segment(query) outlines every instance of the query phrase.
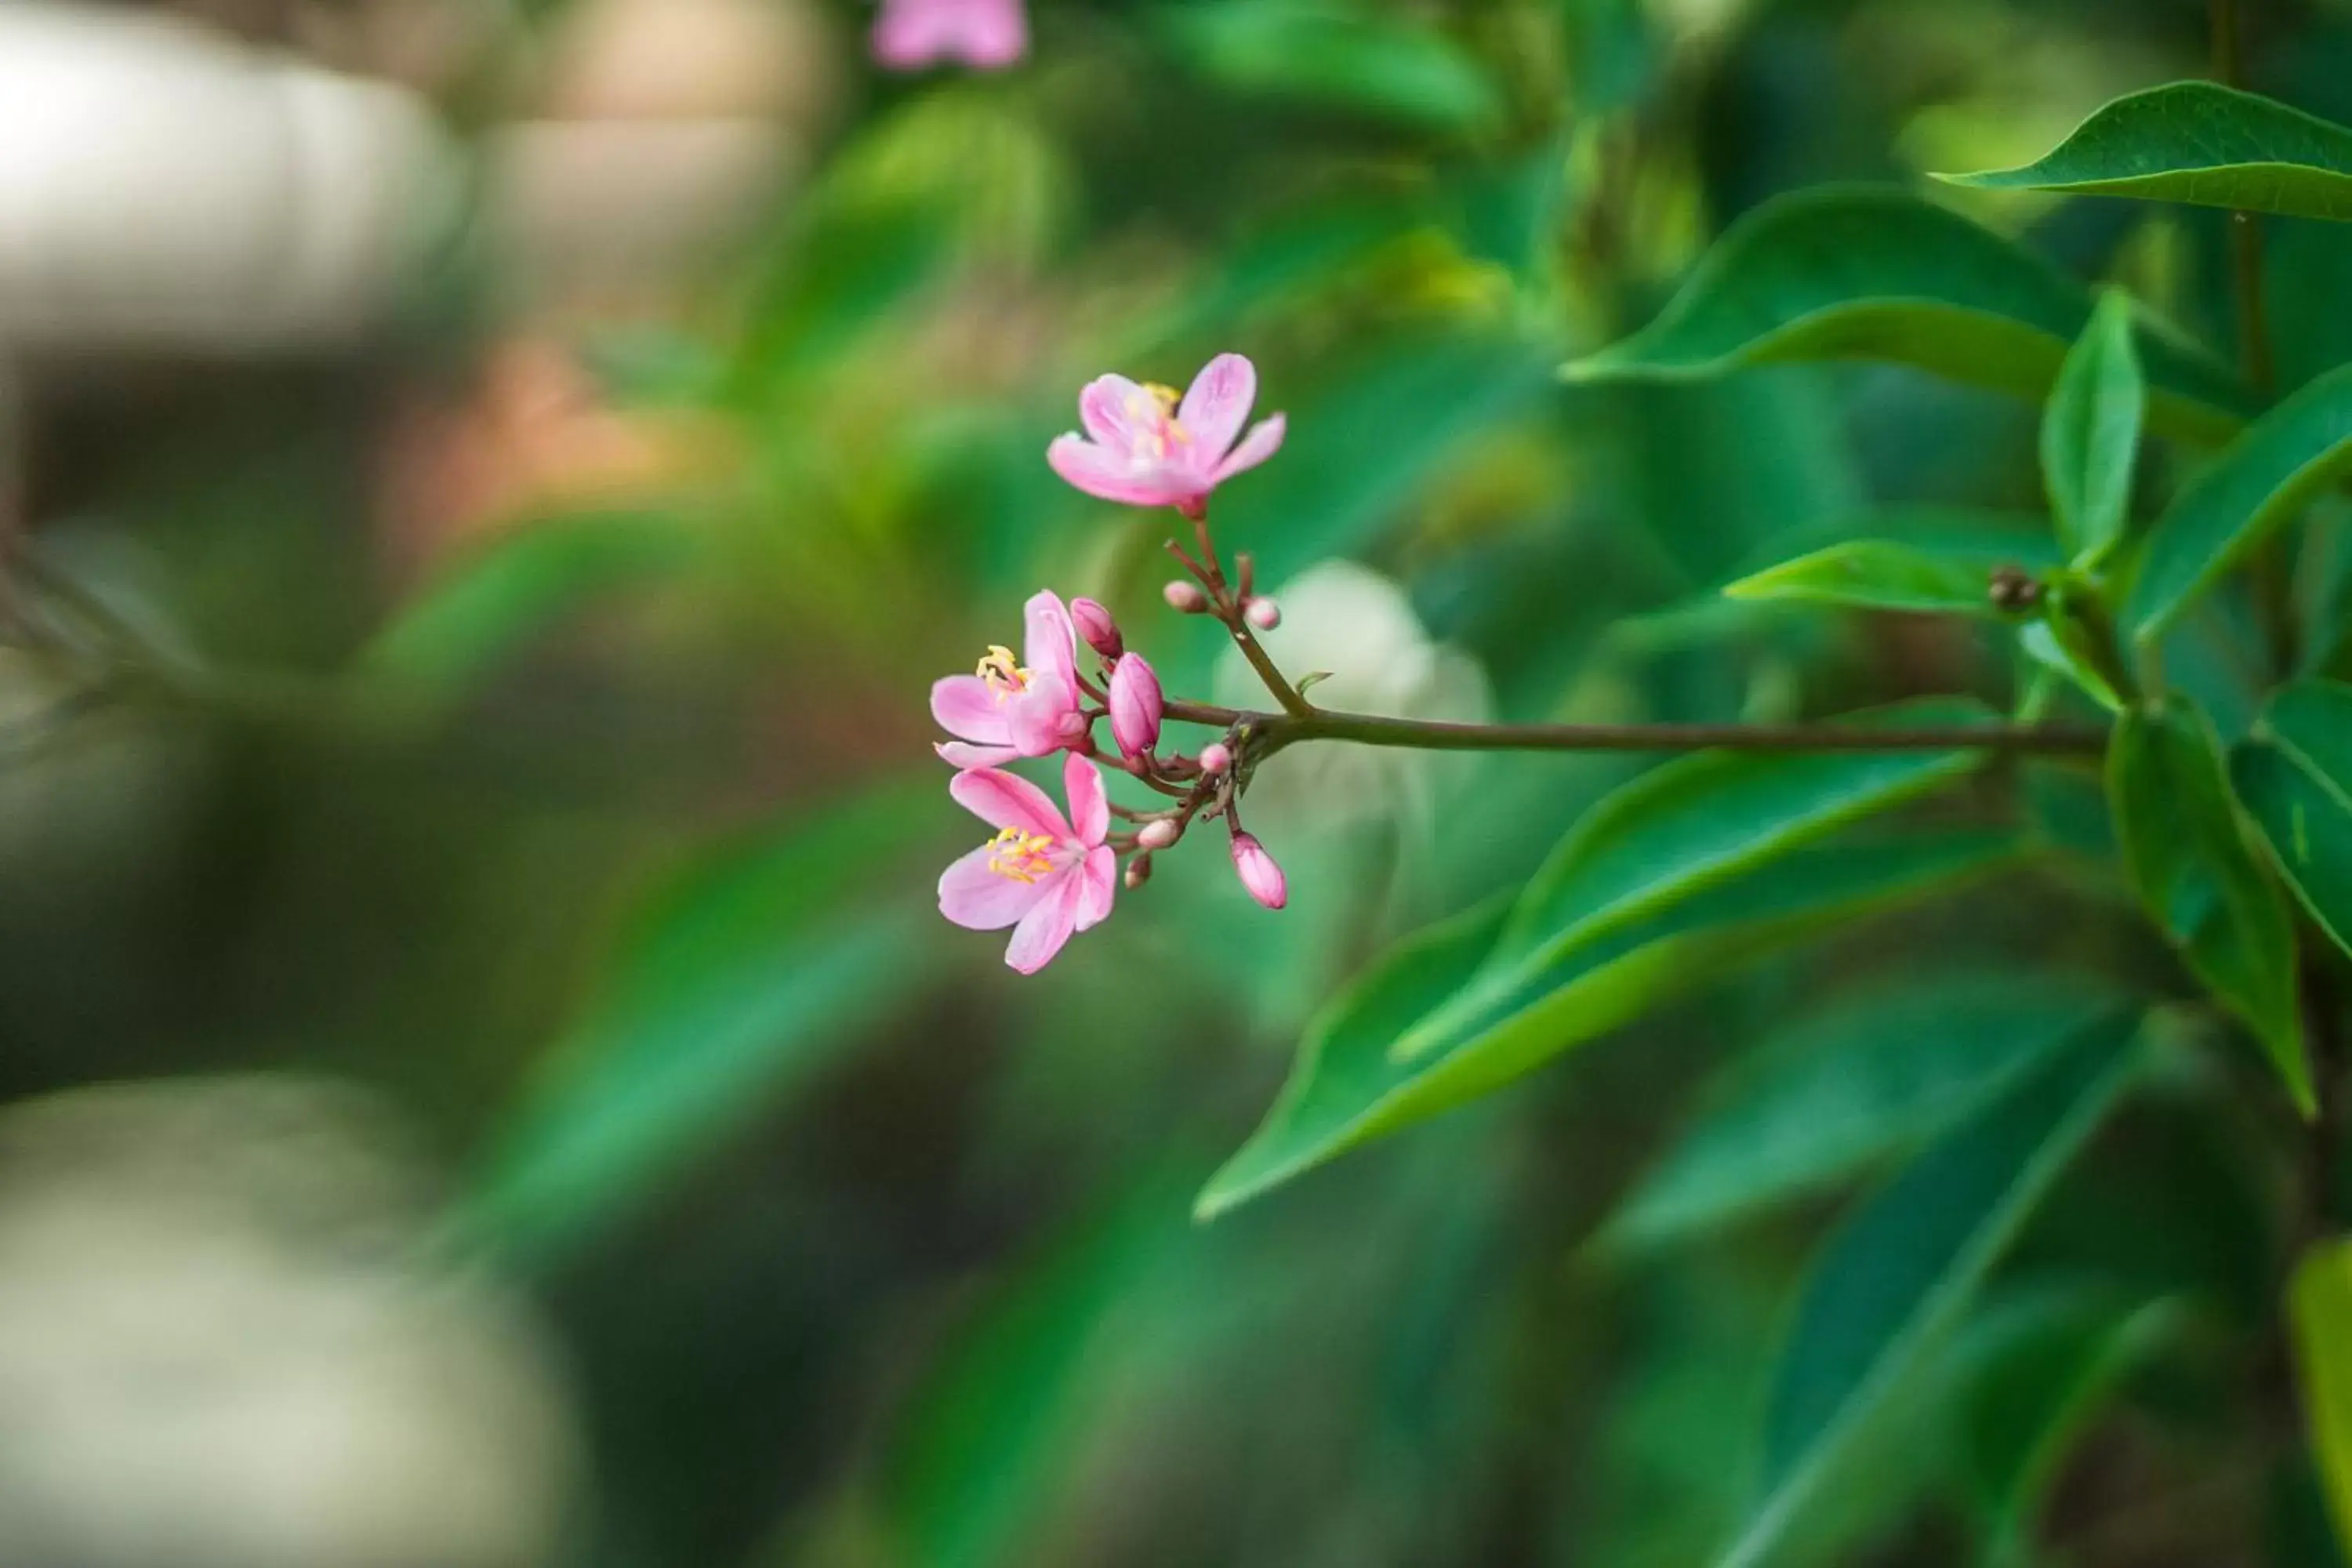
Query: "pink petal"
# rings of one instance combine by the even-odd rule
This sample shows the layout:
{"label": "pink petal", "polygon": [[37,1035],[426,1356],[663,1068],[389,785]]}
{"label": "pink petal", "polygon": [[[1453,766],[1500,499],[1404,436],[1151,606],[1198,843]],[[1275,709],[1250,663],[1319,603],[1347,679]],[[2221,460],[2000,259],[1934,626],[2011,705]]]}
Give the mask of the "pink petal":
{"label": "pink petal", "polygon": [[953,742],[934,744],[935,753],[959,770],[994,768],[1018,759],[1022,754],[1016,748],[1010,746],[982,746]]}
{"label": "pink petal", "polygon": [[1054,879],[1046,878],[1031,884],[998,874],[988,866],[994,847],[985,845],[955,860],[939,879],[940,911],[950,921],[967,929],[987,931],[1014,925],[1053,889]]}
{"label": "pink petal", "polygon": [[943,678],[932,685],[930,702],[932,715],[940,727],[961,739],[992,746],[1003,746],[1010,734],[1003,702],[983,679],[971,674]]}
{"label": "pink petal", "polygon": [[1101,845],[1108,832],[1109,822],[1108,805],[1103,781],[1093,762],[1073,752],[1065,763],[1065,786],[1069,806],[1071,822],[1078,841],[1089,846]]}
{"label": "pink petal", "polygon": [[890,68],[902,70],[920,68],[939,58],[948,46],[954,0],[883,0],[872,33],[872,48],[878,62]]}
{"label": "pink petal", "polygon": [[1081,885],[1081,893],[1076,914],[1075,929],[1079,931],[1089,930],[1109,915],[1113,905],[1118,877],[1116,854],[1108,846],[1098,845],[1091,850],[1076,874]]}
{"label": "pink petal", "polygon": [[951,797],[993,827],[1017,827],[1027,833],[1046,835],[1058,842],[1074,837],[1069,826],[1048,796],[1035,785],[1013,774],[992,768],[961,772],[950,784]]}
{"label": "pink petal", "polygon": [[1212,360],[1194,379],[1179,409],[1178,418],[1192,437],[1201,461],[1213,464],[1231,448],[1248,415],[1256,395],[1256,375],[1252,362],[1240,354],[1223,353]]}
{"label": "pink petal", "polygon": [[1039,884],[1051,887],[1051,895],[1040,900],[1018,922],[1004,955],[1008,965],[1024,974],[1036,973],[1059,952],[1075,930],[1078,905],[1084,891],[1084,881],[1078,868],[1075,867]]}
{"label": "pink petal", "polygon": [[1122,375],[1106,374],[1087,384],[1079,394],[1078,405],[1082,428],[1092,439],[1123,458],[1131,452],[1148,420],[1155,418],[1159,405],[1156,399],[1135,382]]}
{"label": "pink petal", "polygon": [[1043,679],[1008,702],[1006,710],[1011,742],[1023,756],[1045,757],[1066,748],[1075,737],[1064,721],[1076,710],[1058,683]]}
{"label": "pink petal", "polygon": [[1048,446],[1047,461],[1066,482],[1088,494],[1114,502],[1152,507],[1175,505],[1201,494],[1198,485],[1171,484],[1164,472],[1148,469],[1139,474],[1123,456],[1074,435],[1064,435]]}
{"label": "pink petal", "polygon": [[1049,591],[1040,591],[1024,604],[1024,661],[1033,677],[1052,676],[1068,689],[1067,700],[1075,702],[1076,695],[1071,677],[1076,668],[1076,626],[1063,600]]}
{"label": "pink petal", "polygon": [[1219,482],[1256,466],[1273,456],[1282,446],[1286,429],[1286,416],[1278,413],[1255,426],[1238,446],[1217,465],[1213,479]]}
{"label": "pink petal", "polygon": [[978,68],[998,68],[1018,61],[1027,51],[1027,26],[1021,0],[964,0],[961,53],[966,62]]}

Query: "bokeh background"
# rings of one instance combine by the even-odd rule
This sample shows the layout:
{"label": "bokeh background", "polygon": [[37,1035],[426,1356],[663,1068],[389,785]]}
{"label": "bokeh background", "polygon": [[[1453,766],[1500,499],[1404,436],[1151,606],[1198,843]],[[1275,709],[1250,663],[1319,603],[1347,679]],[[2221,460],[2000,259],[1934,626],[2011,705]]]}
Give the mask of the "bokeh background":
{"label": "bokeh background", "polygon": [[[1181,384],[1213,352],[1250,353],[1289,445],[1218,498],[1218,524],[1291,609],[1276,651],[1343,705],[1528,719],[1783,719],[1921,690],[2010,691],[2008,656],[1963,633],[1721,603],[1715,585],[1885,506],[2039,509],[2033,410],[1891,370],[1771,371],[1686,389],[1565,388],[1557,363],[1644,321],[1727,222],[1798,185],[2027,161],[2111,94],[2203,69],[2206,8],[2186,0],[1035,0],[1031,58],[1003,74],[878,72],[865,5],[824,0],[8,0],[0,18],[0,1563],[42,1568],[1053,1565],[1692,1564],[1725,1538],[1745,1500],[1763,1376],[1806,1252],[1844,1191],[1651,1249],[1601,1245],[1611,1212],[1727,1064],[1793,1026],[1850,1029],[1928,952],[2001,964],[2086,938],[2099,886],[2011,880],[1759,969],[1677,977],[1670,1006],[1506,1093],[1200,1226],[1192,1196],[1263,1113],[1312,1010],[1396,937],[1521,879],[1629,760],[1284,758],[1252,823],[1290,871],[1288,911],[1252,905],[1213,841],[1162,858],[1154,882],[1034,980],[934,912],[936,870],[986,833],[946,800],[926,689],[1003,640],[1038,586],[1108,601],[1177,694],[1235,696],[1213,627],[1159,611],[1163,523],[1070,492],[1041,459],[1102,370]],[[2061,1535],[2095,1563],[2332,1562],[2305,1490],[2274,1481],[2271,1447],[2211,1441],[2243,1379],[2182,1373],[2060,1489]],[[2159,1103],[2053,1215],[2050,1244],[2265,1312],[2264,1170]],[[2222,322],[2218,217],[2021,200],[1969,208],[2084,278],[2124,277],[2196,329]],[[1968,1399],[1921,1398],[1876,1489],[1822,1561],[1969,1562]],[[2257,5],[2257,84],[2352,120],[2352,6]],[[2342,239],[2282,221],[2274,268],[2305,292],[2352,275]],[[2289,379],[2352,355],[2352,312],[2281,322]],[[2162,1227],[2114,1217],[2123,1193],[2168,1194]]]}

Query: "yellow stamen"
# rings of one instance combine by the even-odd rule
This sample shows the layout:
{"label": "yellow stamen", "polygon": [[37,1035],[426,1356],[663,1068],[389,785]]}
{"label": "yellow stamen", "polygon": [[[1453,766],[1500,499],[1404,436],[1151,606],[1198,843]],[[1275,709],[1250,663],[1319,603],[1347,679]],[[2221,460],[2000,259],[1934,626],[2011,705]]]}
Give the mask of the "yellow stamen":
{"label": "yellow stamen", "polygon": [[1030,672],[1018,665],[1012,651],[1002,645],[991,645],[988,653],[978,663],[975,673],[990,689],[1000,702],[1009,696],[1025,690]]}
{"label": "yellow stamen", "polygon": [[1030,886],[1053,870],[1050,854],[1055,841],[1050,835],[1030,834],[1016,826],[1005,826],[988,843],[992,852],[987,863],[991,872]]}
{"label": "yellow stamen", "polygon": [[1175,389],[1161,384],[1142,384],[1142,389],[1160,404],[1160,411],[1164,416],[1172,416],[1181,404],[1181,395]]}

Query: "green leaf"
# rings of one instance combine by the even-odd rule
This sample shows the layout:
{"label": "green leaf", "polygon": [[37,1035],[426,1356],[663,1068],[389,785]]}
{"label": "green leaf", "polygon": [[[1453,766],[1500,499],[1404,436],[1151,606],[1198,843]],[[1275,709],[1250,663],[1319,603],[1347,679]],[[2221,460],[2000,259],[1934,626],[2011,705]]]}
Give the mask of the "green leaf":
{"label": "green leaf", "polygon": [[2109,1402],[2124,1377],[2182,1331],[2189,1319],[2182,1303],[2169,1300],[2134,1303],[2103,1289],[2042,1289],[2010,1300],[1969,1324],[1970,1359],[1977,1363],[1963,1422],[1971,1480],[1990,1520],[1996,1563],[2033,1563],[2032,1539],[2044,1500],[2068,1456]]}
{"label": "green leaf", "polygon": [[[2042,259],[1949,212],[1897,191],[1832,187],[1798,193],[1765,205],[1733,226],[1657,320],[1635,335],[1562,369],[1570,381],[1685,380],[1718,375],[1743,366],[1792,361],[1872,359],[1902,363],[2041,402],[2093,311],[2088,293]],[[2152,384],[2151,420],[2160,430],[2202,443],[2225,441],[2254,406],[2229,372],[2201,351],[2142,320],[2137,330],[2137,348]]]}
{"label": "green leaf", "polygon": [[1937,176],[1955,184],[1984,189],[2034,190],[2120,196],[2338,221],[2352,220],[2352,132],[2263,97],[2204,81],[2184,81],[2129,94],[2102,106],[2048,155],[2032,164],[2010,170]]}
{"label": "green leaf", "polygon": [[2018,628],[2018,647],[2035,663],[2060,675],[2110,713],[2122,711],[2122,700],[2085,646],[2081,630],[2072,620],[2053,620],[2046,615]]}
{"label": "green leaf", "polygon": [[2151,529],[2136,567],[2124,615],[2133,635],[2143,643],[2154,641],[2215,581],[2352,467],[2352,364],[2319,377],[2256,422],[2183,489]]}
{"label": "green leaf", "polygon": [[1838,1228],[1813,1269],[1776,1377],[1766,1420],[1764,1484],[1759,1506],[1738,1541],[1717,1560],[1721,1568],[1751,1568],[1774,1554],[1838,1483],[1841,1471],[1868,1451],[1872,1427],[1898,1403],[1892,1397],[1942,1333],[1955,1322],[2016,1231],[2099,1122],[2123,1081],[2137,1019],[2113,1013],[2077,1032],[2063,1047],[1961,1121]]}
{"label": "green leaf", "polygon": [[1648,1248],[1683,1241],[1698,1232],[1846,1177],[1890,1151],[1916,1142],[2052,1050],[2113,1003],[2111,988],[2089,977],[2004,973],[1939,977],[1855,996],[1799,1021],[1735,1064],[1696,1122],[1628,1200],[1610,1231],[1612,1243]]}
{"label": "green leaf", "polygon": [[1509,907],[1494,902],[1409,939],[1328,1005],[1309,1026],[1288,1083],[1259,1129],[1204,1188],[1195,1208],[1210,1218],[1366,1142],[1481,1096],[1657,1005],[1688,995],[1692,974],[1709,973],[1867,911],[1883,910],[1992,871],[2016,859],[2021,842],[2009,833],[1970,832],[1920,833],[1892,841],[1835,842],[1802,850],[1570,952],[1530,980],[1518,1010],[1433,1054],[1401,1062],[1391,1047],[1477,973],[1509,921]]}
{"label": "green leaf", "polygon": [[695,1149],[708,1147],[856,1044],[864,1029],[921,991],[908,954],[927,927],[926,913],[903,901],[860,909],[856,887],[921,826],[937,782],[880,790],[762,847],[724,854],[677,881],[625,938],[608,981],[549,1061],[546,1076],[494,1138],[463,1219],[467,1226],[530,1255],[560,1252],[635,1207]]}
{"label": "green leaf", "polygon": [[2178,695],[2160,705],[2127,710],[2116,728],[2107,762],[2108,795],[2127,867],[2144,905],[2203,984],[2255,1032],[2298,1105],[2308,1114],[2314,1104],[2298,1008],[2294,926],[2286,901],[2247,844],[2234,806],[2219,742],[2208,719]]}
{"label": "green leaf", "polygon": [[2041,453],[2045,482],[2060,539],[2074,562],[2095,566],[2122,538],[2127,520],[2147,393],[2133,340],[2131,303],[2120,290],[2103,295],[2090,324],[2063,363],[2041,429]]}
{"label": "green leaf", "polygon": [[1318,103],[1444,135],[1475,136],[1498,125],[1507,109],[1501,87],[1475,56],[1434,28],[1289,0],[1223,0],[1164,9],[1161,22],[1194,69],[1228,89]]}
{"label": "green leaf", "polygon": [[450,569],[382,631],[363,657],[364,668],[423,690],[448,692],[483,677],[529,643],[598,603],[632,589],[673,579],[698,559],[701,542],[675,516],[613,511],[553,518],[524,526]]}
{"label": "green leaf", "polygon": [[2325,1492],[2340,1542],[2352,1550],[2352,1242],[2325,1241],[2306,1251],[2297,1268],[2289,1291],[2301,1400]]}
{"label": "green leaf", "polygon": [[2239,801],[2257,826],[2283,877],[2315,921],[2338,945],[2352,952],[2352,686],[2315,679],[2295,683],[2273,694],[2255,738],[2234,749],[2230,770]]}
{"label": "green leaf", "polygon": [[[1869,752],[1700,752],[1655,768],[1601,801],[1573,827],[1525,889],[1488,966],[1454,1002],[1397,1042],[1400,1058],[1443,1049],[1515,1014],[1547,989],[1546,976],[1574,949],[1864,816],[1886,809],[1980,765],[1988,752],[1957,750]],[[1876,728],[1961,724],[1990,715],[1982,706],[1964,699],[1926,699],[1852,717],[1856,726]]]}
{"label": "green leaf", "polygon": [[1991,599],[1988,584],[1996,569],[2018,563],[2015,553],[1940,549],[1873,538],[1832,545],[1741,578],[1722,590],[1727,597],[1754,600],[1789,599],[1914,613],[1944,613],[2004,618]]}

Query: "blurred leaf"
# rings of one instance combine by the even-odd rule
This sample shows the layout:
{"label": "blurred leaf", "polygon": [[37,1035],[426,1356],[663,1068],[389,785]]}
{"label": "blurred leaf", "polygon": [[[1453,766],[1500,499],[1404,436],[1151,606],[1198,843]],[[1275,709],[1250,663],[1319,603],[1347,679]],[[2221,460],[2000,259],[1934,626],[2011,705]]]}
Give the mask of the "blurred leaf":
{"label": "blurred leaf", "polygon": [[1650,1249],[1847,1177],[1885,1153],[1924,1138],[2064,1040],[2115,1001],[2108,986],[2089,977],[2005,973],[1936,977],[1843,999],[1784,1028],[1729,1069],[1696,1121],[1626,1201],[1610,1232],[1612,1242]]}
{"label": "blurred leaf", "polygon": [[1958,1123],[1839,1227],[1812,1270],[1778,1372],[1767,1417],[1760,1505],[1738,1539],[1718,1560],[1721,1568],[1751,1568],[1776,1554],[1869,1446],[1864,1439],[1936,1340],[1955,1322],[2020,1226],[2096,1127],[2121,1086],[2137,1021],[2116,1013],[2078,1030],[2061,1048]]}
{"label": "blurred leaf", "polygon": [[2352,1543],[2352,1243],[2335,1239],[2314,1246],[2301,1258],[2291,1284],[2289,1303],[2296,1352],[2295,1359],[2305,1419],[2315,1453],[2322,1483],[2340,1543]]}
{"label": "blurred leaf", "polygon": [[2307,679],[2273,693],[2256,737],[2233,749],[2230,772],[2238,800],[2260,829],[2275,864],[2316,922],[2341,947],[2352,952],[2352,686]]}
{"label": "blurred leaf", "polygon": [[2006,618],[1991,599],[1989,584],[1995,570],[2016,563],[2014,553],[1942,550],[1886,540],[1864,539],[1834,545],[1760,571],[1727,585],[1722,592],[1731,598],[1759,600],[1787,599],[1905,612],[1969,615],[1999,619]]}
{"label": "blurred leaf", "polygon": [[2143,643],[2155,641],[2202,592],[2332,483],[2352,469],[2352,364],[2318,378],[2263,416],[2187,484],[2153,526],[2137,562],[2124,616],[2130,633]]}
{"label": "blurred leaf", "polygon": [[2018,628],[2019,647],[2035,663],[2060,675],[2108,712],[2121,712],[2121,699],[2081,642],[2080,631],[2069,621],[2054,621],[2046,614]]}
{"label": "blurred leaf", "polygon": [[2177,695],[2162,704],[2126,710],[2117,727],[2107,763],[2108,795],[2127,865],[2145,907],[2214,996],[2253,1028],[2298,1106],[2309,1114],[2314,1104],[2297,1001],[2294,927],[2287,903],[2246,843],[2233,803],[2219,742],[2207,718]]}
{"label": "blurred leaf", "polygon": [[1531,980],[1518,1012],[1412,1060],[1398,1060],[1391,1047],[1479,971],[1510,914],[1507,907],[1492,903],[1410,938],[1324,1009],[1308,1027],[1287,1085],[1250,1142],[1207,1184],[1195,1206],[1201,1218],[1213,1217],[1361,1144],[1492,1091],[1556,1056],[1655,1007],[1689,995],[1694,975],[1714,976],[1738,962],[1860,915],[1942,890],[2012,861],[2021,845],[2006,832],[1925,833],[1889,842],[1840,842],[1807,848],[1571,952]]}
{"label": "blurred leaf", "polygon": [[2118,289],[2103,294],[2088,327],[2063,365],[2042,426],[2041,453],[2044,478],[2060,540],[2077,564],[2095,565],[2122,539],[2127,521],[2146,399],[2146,388],[2134,345],[2131,300]]}
{"label": "blurred leaf", "polygon": [[1195,0],[1160,11],[1160,20],[1193,69],[1227,89],[1320,105],[1392,121],[1429,132],[1459,137],[1475,136],[1499,126],[1507,110],[1502,90],[1476,58],[1437,29],[1309,0]]}
{"label": "blurred leaf", "polygon": [[[2040,402],[2048,395],[2068,351],[2093,313],[2088,294],[2043,260],[1954,214],[1897,191],[1832,187],[1800,192],[1768,204],[1733,225],[1657,320],[1634,336],[1563,367],[1571,381],[1682,380],[1717,375],[1747,365],[1811,360],[1875,359],[1902,363]],[[2247,397],[2227,371],[2197,348],[2142,321],[2136,335],[2156,394],[2150,413],[2157,427],[2201,443],[2225,440],[2251,412]]]}
{"label": "blurred leaf", "polygon": [[[1400,1058],[1447,1048],[1510,1017],[1550,991],[1548,976],[1568,953],[1664,907],[1831,832],[1838,826],[1893,806],[1982,764],[1982,752],[1702,752],[1654,768],[1599,803],[1569,833],[1522,893],[1493,959],[1461,994],[1396,1044]],[[1925,699],[1849,717],[1861,729],[1964,723],[1990,713],[1967,699]]]}
{"label": "blurred leaf", "polygon": [[2352,132],[2265,98],[2207,81],[2183,81],[2134,93],[2103,105],[2052,153],[2034,163],[2016,169],[1937,176],[1956,184],[1986,189],[2052,191],[2129,197],[2325,219],[2352,220]]}
{"label": "blurred leaf", "polygon": [[492,1141],[477,1188],[464,1212],[468,1226],[531,1254],[562,1250],[627,1213],[698,1152],[714,1146],[854,1044],[866,1026],[920,995],[922,968],[908,962],[929,914],[905,899],[870,909],[858,902],[873,874],[928,831],[938,780],[879,789],[756,848],[724,851],[667,889],[623,942],[606,981],[571,1035],[550,1055],[545,1076]]}
{"label": "blurred leaf", "polygon": [[2006,1300],[1969,1325],[1966,1355],[1976,1363],[1963,1420],[1971,1481],[1990,1522],[1993,1562],[2023,1565],[2036,1562],[2032,1543],[2038,1517],[2063,1466],[2132,1370],[2184,1329],[2188,1313],[2179,1301],[2134,1302],[2118,1299],[2110,1289],[2045,1288]]}
{"label": "blurred leaf", "polygon": [[693,564],[702,550],[699,539],[674,515],[616,511],[551,518],[518,528],[467,559],[453,564],[382,631],[362,657],[364,669],[445,695],[493,673],[500,663],[596,603],[622,593],[675,577]]}

